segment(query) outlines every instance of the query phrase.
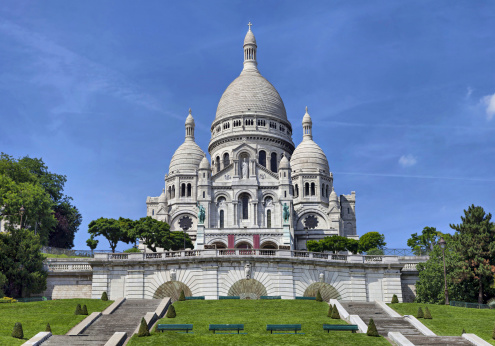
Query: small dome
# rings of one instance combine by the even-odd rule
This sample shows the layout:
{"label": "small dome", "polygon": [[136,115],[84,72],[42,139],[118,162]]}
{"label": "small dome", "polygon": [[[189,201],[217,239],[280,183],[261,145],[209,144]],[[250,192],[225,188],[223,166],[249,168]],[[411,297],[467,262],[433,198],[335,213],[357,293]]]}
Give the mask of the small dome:
{"label": "small dome", "polygon": [[245,37],[244,41],[244,45],[251,44],[257,45],[256,44],[256,40],[254,35],[252,31],[249,29]]}
{"label": "small dome", "polygon": [[183,172],[190,172],[195,173],[199,165],[205,154],[199,146],[192,140],[186,140],[175,152],[171,160],[169,168],[169,175],[178,171]]}
{"label": "small dome", "polygon": [[199,168],[200,169],[204,169],[208,170],[210,169],[210,165],[209,161],[205,155],[200,163]]}
{"label": "small dome", "polygon": [[290,168],[290,164],[288,159],[287,159],[285,155],[284,155],[281,160],[279,165],[279,169],[288,169]]}
{"label": "small dome", "polygon": [[298,173],[301,171],[325,171],[328,175],[330,172],[328,161],[325,154],[321,148],[311,139],[304,139],[296,148],[292,155],[290,162],[290,165],[294,173]]}

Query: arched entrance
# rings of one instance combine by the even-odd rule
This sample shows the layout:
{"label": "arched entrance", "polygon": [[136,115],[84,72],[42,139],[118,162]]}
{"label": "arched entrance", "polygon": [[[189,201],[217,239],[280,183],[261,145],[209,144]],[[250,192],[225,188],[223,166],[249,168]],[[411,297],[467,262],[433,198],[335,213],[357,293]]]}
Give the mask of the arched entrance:
{"label": "arched entrance", "polygon": [[315,297],[318,291],[319,290],[322,297],[323,301],[327,302],[331,299],[341,299],[340,295],[336,289],[331,285],[327,283],[321,282],[316,282],[310,285],[309,285],[305,291],[303,296],[306,297]]}
{"label": "arched entrance", "polygon": [[188,286],[183,283],[179,281],[169,281],[158,287],[158,288],[153,296],[153,299],[161,299],[166,297],[170,297],[172,301],[176,301],[179,299],[181,291],[183,290],[186,297],[192,296],[191,291]]}
{"label": "arched entrance", "polygon": [[241,279],[233,284],[229,290],[228,293],[229,296],[240,296],[241,299],[258,299],[262,296],[266,296],[267,292],[265,286],[260,282],[254,279]]}

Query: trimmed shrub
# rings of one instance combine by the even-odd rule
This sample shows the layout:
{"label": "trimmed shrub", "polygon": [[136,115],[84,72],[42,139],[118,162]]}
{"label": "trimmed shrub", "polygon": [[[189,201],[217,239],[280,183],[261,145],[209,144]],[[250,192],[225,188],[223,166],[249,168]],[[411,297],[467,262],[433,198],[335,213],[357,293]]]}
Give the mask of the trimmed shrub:
{"label": "trimmed shrub", "polygon": [[75,315],[82,315],[82,311],[81,306],[80,304],[77,304],[75,312]]}
{"label": "trimmed shrub", "polygon": [[432,319],[431,313],[430,312],[428,308],[429,307],[425,307],[424,315],[424,319]]}
{"label": "trimmed shrub", "polygon": [[331,303],[329,306],[328,314],[327,312],[327,317],[332,317],[333,310],[333,306]]}
{"label": "trimmed shrub", "polygon": [[178,300],[180,301],[184,301],[186,300],[185,298],[185,294],[183,289],[180,294],[180,296]]}
{"label": "trimmed shrub", "polygon": [[335,305],[334,305],[331,318],[334,319],[340,319],[340,317],[337,306]]}
{"label": "trimmed shrub", "polygon": [[102,293],[101,300],[104,301],[108,301],[108,296],[106,292],[106,291]]}
{"label": "trimmed shrub", "polygon": [[316,296],[316,301],[321,302],[323,301],[320,291],[318,289]]}
{"label": "trimmed shrub", "polygon": [[174,318],[176,317],[176,313],[175,309],[173,305],[170,305],[168,308],[166,315],[167,318]]}
{"label": "trimmed shrub", "polygon": [[391,302],[392,304],[396,304],[400,302],[399,301],[398,298],[396,294],[394,294]]}
{"label": "trimmed shrub", "polygon": [[49,323],[47,323],[45,330],[45,332],[52,332],[51,329],[51,327]]}
{"label": "trimmed shrub", "polygon": [[370,319],[370,321],[368,325],[367,334],[369,336],[376,337],[380,336],[379,335],[374,322],[373,319]]}
{"label": "trimmed shrub", "polygon": [[88,315],[88,313],[87,306],[85,305],[83,305],[82,310],[82,315]]}
{"label": "trimmed shrub", "polygon": [[422,308],[420,307],[419,306],[416,318],[424,318],[424,314]]}
{"label": "trimmed shrub", "polygon": [[12,337],[20,339],[22,339],[24,338],[22,325],[20,322],[16,322],[12,333]]}
{"label": "trimmed shrub", "polygon": [[138,337],[141,337],[150,336],[150,334],[148,326],[144,318],[142,318],[139,329],[138,333]]}

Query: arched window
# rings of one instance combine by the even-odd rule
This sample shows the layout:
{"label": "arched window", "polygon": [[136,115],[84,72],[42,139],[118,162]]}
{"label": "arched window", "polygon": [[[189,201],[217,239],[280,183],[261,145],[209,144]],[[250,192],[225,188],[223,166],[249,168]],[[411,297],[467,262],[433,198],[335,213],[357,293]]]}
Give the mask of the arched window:
{"label": "arched window", "polygon": [[223,229],[224,227],[224,210],[220,210],[220,229]]}
{"label": "arched window", "polygon": [[266,225],[268,229],[269,228],[270,230],[271,226],[271,210],[267,210],[267,221]]}
{"label": "arched window", "polygon": [[220,158],[218,155],[216,158],[216,171],[219,172],[220,170]]}
{"label": "arched window", "polygon": [[223,162],[224,168],[228,166],[230,164],[230,160],[228,152],[227,154],[226,152],[223,156]]}
{"label": "arched window", "polygon": [[259,164],[265,167],[266,167],[266,152],[264,150],[260,150],[262,151],[259,151]]}
{"label": "arched window", "polygon": [[315,194],[315,183],[311,183],[311,196],[314,196]]}
{"label": "arched window", "polygon": [[240,196],[241,205],[242,209],[242,219],[247,220],[249,217],[249,195],[245,193]]}
{"label": "arched window", "polygon": [[271,159],[270,163],[271,171],[276,173],[277,171],[277,155],[276,153],[272,153],[271,155]]}
{"label": "arched window", "polygon": [[181,197],[184,197],[186,194],[186,185],[184,182],[181,186]]}
{"label": "arched window", "polygon": [[172,186],[172,198],[175,198],[175,186],[176,185]]}
{"label": "arched window", "polygon": [[187,185],[187,197],[191,197],[191,189],[192,191],[191,185],[189,182]]}
{"label": "arched window", "polygon": [[309,183],[305,183],[305,189],[304,196],[309,196]]}

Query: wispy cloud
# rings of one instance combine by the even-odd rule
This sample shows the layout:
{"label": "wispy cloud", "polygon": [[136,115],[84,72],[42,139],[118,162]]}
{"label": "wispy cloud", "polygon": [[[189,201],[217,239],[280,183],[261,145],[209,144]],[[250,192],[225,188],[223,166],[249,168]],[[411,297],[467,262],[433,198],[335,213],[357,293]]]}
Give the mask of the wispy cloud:
{"label": "wispy cloud", "polygon": [[414,166],[417,162],[417,160],[413,155],[409,154],[407,155],[402,155],[399,159],[399,164],[403,167],[409,167]]}
{"label": "wispy cloud", "polygon": [[486,107],[485,110],[487,118],[487,120],[491,120],[495,115],[495,92],[494,94],[485,96],[481,99],[481,103]]}

